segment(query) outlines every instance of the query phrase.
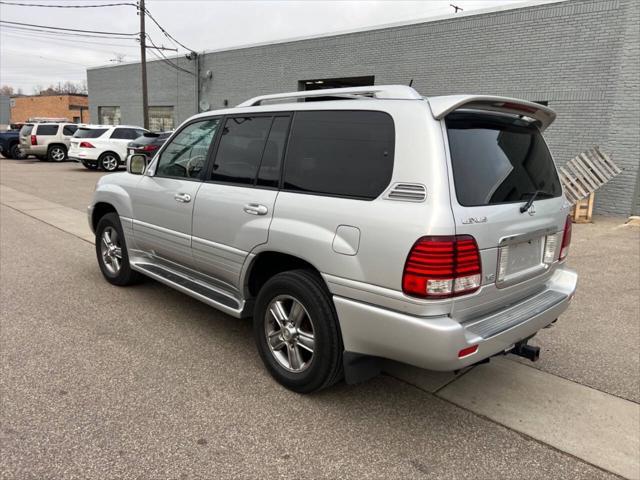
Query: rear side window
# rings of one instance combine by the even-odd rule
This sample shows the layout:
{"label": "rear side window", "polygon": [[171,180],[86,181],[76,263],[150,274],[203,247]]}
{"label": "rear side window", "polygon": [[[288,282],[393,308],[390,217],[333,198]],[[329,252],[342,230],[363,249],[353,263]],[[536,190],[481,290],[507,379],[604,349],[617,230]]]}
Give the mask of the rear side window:
{"label": "rear side window", "polygon": [[99,128],[93,129],[79,128],[73,135],[74,138],[97,138],[104,134],[108,129],[97,129]]}
{"label": "rear side window", "polygon": [[116,128],[113,132],[110,138],[115,139],[123,139],[134,140],[140,136],[143,132],[135,129],[127,128]]}
{"label": "rear side window", "polygon": [[20,130],[19,135],[24,136],[30,135],[33,129],[33,125],[24,125]]}
{"label": "rear side window", "polygon": [[36,133],[37,135],[50,136],[56,135],[58,131],[59,125],[39,125],[38,124]]}
{"label": "rear side window", "polygon": [[257,185],[271,187],[279,187],[281,164],[284,153],[289,124],[290,117],[286,117],[274,117],[267,141],[264,150],[257,180]]}
{"label": "rear side window", "polygon": [[63,128],[63,135],[68,136],[72,136],[76,131],[78,127],[76,126],[78,125],[65,125]]}
{"label": "rear side window", "polygon": [[389,184],[393,168],[395,131],[392,118],[387,113],[370,111],[313,111],[311,112],[296,112],[292,127],[285,165],[284,188],[290,190],[321,194],[373,199],[380,195]]}
{"label": "rear side window", "polygon": [[253,184],[256,177],[265,145],[272,121],[272,117],[266,116],[244,116],[230,118],[226,120],[213,166],[212,174],[210,179],[214,181],[221,181],[233,183]]}
{"label": "rear side window", "polygon": [[560,196],[562,192],[560,182],[550,153],[538,128],[526,121],[505,116],[486,114],[461,112],[448,115],[446,119],[453,174],[457,199],[461,206],[478,206],[521,201],[530,197],[535,191],[539,190],[538,199]]}

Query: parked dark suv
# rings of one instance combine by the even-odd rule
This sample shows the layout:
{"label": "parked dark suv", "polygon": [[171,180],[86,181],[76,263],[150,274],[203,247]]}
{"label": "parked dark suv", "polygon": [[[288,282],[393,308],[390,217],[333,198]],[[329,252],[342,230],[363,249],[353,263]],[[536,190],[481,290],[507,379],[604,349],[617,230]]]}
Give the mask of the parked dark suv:
{"label": "parked dark suv", "polygon": [[164,144],[167,139],[171,136],[172,132],[164,132],[160,133],[148,132],[129,143],[127,153],[127,155],[138,154],[143,154],[149,159],[153,157],[158,149]]}

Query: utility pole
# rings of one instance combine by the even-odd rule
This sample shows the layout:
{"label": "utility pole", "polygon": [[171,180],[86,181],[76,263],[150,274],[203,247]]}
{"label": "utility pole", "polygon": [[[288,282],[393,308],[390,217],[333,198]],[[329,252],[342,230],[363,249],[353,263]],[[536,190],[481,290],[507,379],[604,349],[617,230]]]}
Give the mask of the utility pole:
{"label": "utility pole", "polygon": [[145,21],[145,0],[139,0],[140,32],[141,63],[142,96],[143,118],[143,126],[145,129],[149,129],[148,112],[148,99],[147,80],[146,57],[146,44]]}

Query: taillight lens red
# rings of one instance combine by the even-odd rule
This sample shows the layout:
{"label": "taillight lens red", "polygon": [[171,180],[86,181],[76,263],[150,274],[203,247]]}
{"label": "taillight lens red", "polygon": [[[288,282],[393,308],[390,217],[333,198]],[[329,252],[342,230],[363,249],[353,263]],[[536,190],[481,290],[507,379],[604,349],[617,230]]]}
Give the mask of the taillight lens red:
{"label": "taillight lens red", "polygon": [[37,136],[35,135],[31,135],[30,137],[31,145],[37,145]]}
{"label": "taillight lens red", "polygon": [[474,238],[468,235],[456,236],[433,236],[420,238],[413,246],[407,258],[404,269],[402,281],[403,292],[408,295],[424,298],[446,298],[471,293],[479,289],[481,282],[481,265],[479,249]]}
{"label": "taillight lens red", "polygon": [[146,152],[158,150],[156,149],[160,148],[156,145],[144,145],[141,149],[141,150]]}
{"label": "taillight lens red", "polygon": [[89,142],[84,141],[79,144],[80,149],[81,148],[96,148]]}
{"label": "taillight lens red", "polygon": [[571,241],[572,233],[572,224],[571,217],[567,216],[564,229],[560,253],[559,260],[563,260],[567,258]]}

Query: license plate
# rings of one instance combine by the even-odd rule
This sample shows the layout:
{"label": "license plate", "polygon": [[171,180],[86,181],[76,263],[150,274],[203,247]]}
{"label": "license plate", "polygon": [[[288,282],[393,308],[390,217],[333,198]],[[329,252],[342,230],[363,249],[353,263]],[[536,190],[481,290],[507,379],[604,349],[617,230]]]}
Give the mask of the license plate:
{"label": "license plate", "polygon": [[512,276],[516,276],[532,269],[540,267],[543,262],[544,236],[529,240],[504,246],[500,248],[500,253],[498,277],[498,281],[503,281]]}
{"label": "license plate", "polygon": [[135,153],[136,152],[132,149],[129,149],[129,154],[131,155]]}

